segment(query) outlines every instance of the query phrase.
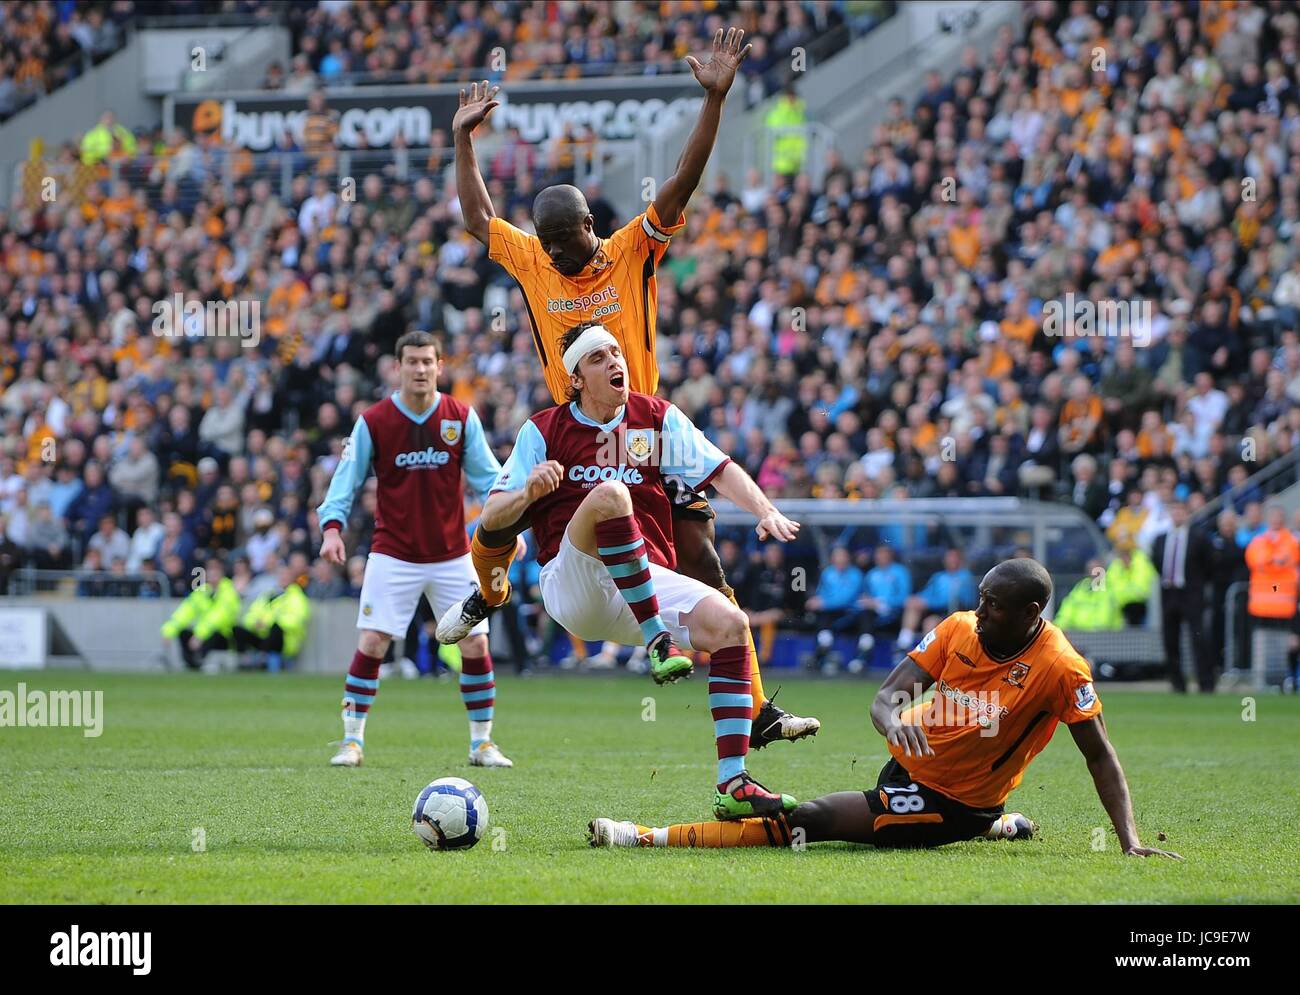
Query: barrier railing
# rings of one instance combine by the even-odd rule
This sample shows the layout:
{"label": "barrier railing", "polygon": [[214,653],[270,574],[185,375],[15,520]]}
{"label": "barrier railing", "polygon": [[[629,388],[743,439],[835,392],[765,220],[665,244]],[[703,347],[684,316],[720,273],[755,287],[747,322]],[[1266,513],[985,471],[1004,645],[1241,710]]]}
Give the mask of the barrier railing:
{"label": "barrier railing", "polygon": [[166,574],[159,571],[141,571],[133,573],[116,573],[109,571],[40,569],[24,565],[11,574],[6,591],[0,593],[12,597],[23,597],[35,594],[51,594],[82,597],[170,597],[170,582]]}
{"label": "barrier railing", "polygon": [[1207,503],[1192,516],[1192,525],[1210,522],[1230,503],[1255,489],[1266,498],[1294,485],[1300,477],[1300,447],[1274,459],[1245,480]]}

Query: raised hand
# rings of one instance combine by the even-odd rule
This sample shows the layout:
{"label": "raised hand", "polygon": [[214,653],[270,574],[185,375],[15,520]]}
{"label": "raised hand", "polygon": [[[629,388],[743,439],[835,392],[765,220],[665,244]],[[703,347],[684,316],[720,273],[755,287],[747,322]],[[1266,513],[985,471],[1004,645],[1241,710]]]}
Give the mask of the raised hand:
{"label": "raised hand", "polygon": [[751,51],[752,44],[741,46],[745,31],[734,27],[726,30],[726,35],[720,27],[715,34],[710,62],[702,64],[692,56],[686,56],[686,60],[700,85],[708,92],[725,96],[733,83],[737,69]]}
{"label": "raised hand", "polygon": [[453,118],[452,127],[454,133],[463,129],[471,132],[488,117],[491,111],[501,104],[494,99],[501,86],[489,86],[489,82],[485,80],[480,83],[476,82],[471,84],[468,94],[463,88],[460,92],[459,98],[460,105]]}

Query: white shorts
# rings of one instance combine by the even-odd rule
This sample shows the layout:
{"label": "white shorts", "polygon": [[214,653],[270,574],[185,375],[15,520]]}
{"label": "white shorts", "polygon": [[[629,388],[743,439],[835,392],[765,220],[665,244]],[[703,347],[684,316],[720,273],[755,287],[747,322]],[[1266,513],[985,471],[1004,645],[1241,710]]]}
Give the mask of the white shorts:
{"label": "white shorts", "polygon": [[[629,646],[645,645],[641,629],[628,605],[603,562],[579,550],[570,540],[566,529],[557,556],[541,568],[540,589],[547,614],[573,635],[586,641],[612,641]],[[660,609],[660,616],[678,646],[692,650],[687,631],[680,621],[682,615],[689,613],[704,597],[715,592],[705,584],[652,562],[649,567]]]}
{"label": "white shorts", "polygon": [[[470,554],[437,563],[413,563],[372,551],[367,559],[357,622],[357,629],[376,630],[397,638],[405,635],[416,610],[422,593],[427,597],[437,621],[452,606],[468,596],[477,580]],[[486,635],[490,628],[485,619],[471,630],[471,635]]]}

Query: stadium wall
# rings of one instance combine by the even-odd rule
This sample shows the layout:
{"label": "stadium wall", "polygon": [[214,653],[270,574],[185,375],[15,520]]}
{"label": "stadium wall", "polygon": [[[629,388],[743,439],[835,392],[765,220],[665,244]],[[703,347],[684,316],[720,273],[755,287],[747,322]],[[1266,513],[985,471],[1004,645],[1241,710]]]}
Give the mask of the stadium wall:
{"label": "stadium wall", "polygon": [[105,111],[112,111],[119,122],[128,128],[153,127],[159,122],[160,101],[144,94],[141,85],[142,36],[138,33],[131,37],[126,46],[98,66],[19,113],[0,129],[0,148],[6,149],[6,159],[28,156],[31,141],[42,139],[48,149],[66,141],[78,142]]}
{"label": "stadium wall", "polygon": [[[91,670],[150,671],[181,667],[174,641],[164,642],[160,632],[161,626],[180,603],[179,599],[90,598],[69,599],[21,597],[5,599],[0,617],[12,609],[39,609],[45,611],[48,629],[46,665],[81,666]],[[356,644],[356,602],[347,598],[313,603],[308,635],[294,669],[306,672],[345,672]],[[0,651],[0,670],[7,666]]]}

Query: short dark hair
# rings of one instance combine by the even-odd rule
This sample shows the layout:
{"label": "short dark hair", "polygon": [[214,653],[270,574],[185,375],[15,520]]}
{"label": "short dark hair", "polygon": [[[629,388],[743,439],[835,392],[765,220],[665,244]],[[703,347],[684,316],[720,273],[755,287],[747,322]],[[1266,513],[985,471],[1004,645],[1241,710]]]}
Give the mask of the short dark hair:
{"label": "short dark hair", "polygon": [[[559,351],[561,358],[571,345],[587,330],[594,327],[605,327],[598,321],[586,321],[571,327],[564,332],[560,340]],[[572,402],[576,402],[579,398],[579,392],[570,385],[567,394],[567,399]]]}
{"label": "short dark hair", "polygon": [[432,334],[424,331],[416,330],[405,333],[397,340],[394,350],[395,355],[400,363],[403,357],[403,351],[407,346],[417,348],[431,346],[435,348],[436,357],[441,359],[442,349],[438,339]]}
{"label": "short dark hair", "polygon": [[534,226],[543,229],[576,227],[580,225],[590,212],[584,196],[577,187],[567,184],[556,184],[545,188],[535,196],[532,210]]}
{"label": "short dark hair", "polygon": [[996,580],[1006,582],[1012,589],[1012,597],[1018,608],[1032,603],[1038,603],[1040,610],[1045,609],[1052,596],[1053,585],[1050,574],[1042,564],[1031,558],[1023,557],[1005,560],[996,565],[991,572],[995,575]]}

